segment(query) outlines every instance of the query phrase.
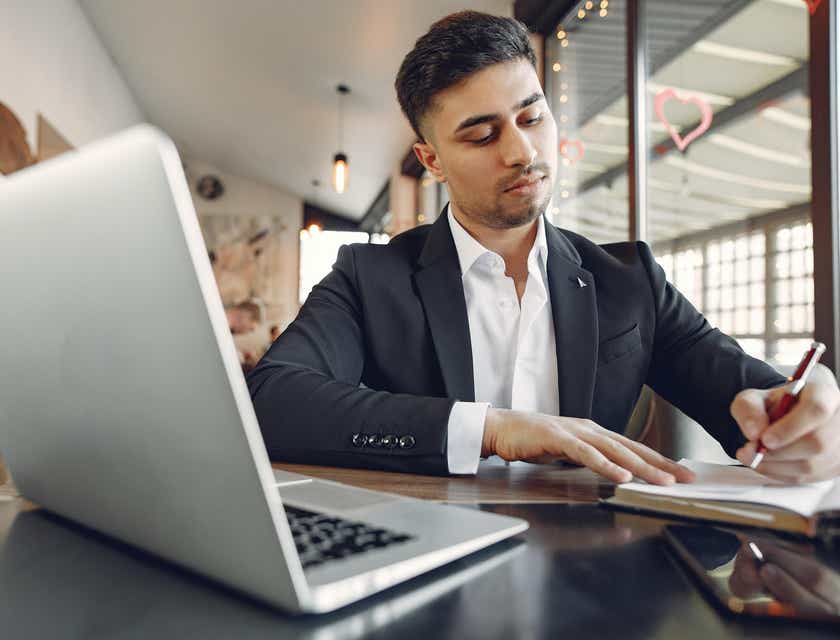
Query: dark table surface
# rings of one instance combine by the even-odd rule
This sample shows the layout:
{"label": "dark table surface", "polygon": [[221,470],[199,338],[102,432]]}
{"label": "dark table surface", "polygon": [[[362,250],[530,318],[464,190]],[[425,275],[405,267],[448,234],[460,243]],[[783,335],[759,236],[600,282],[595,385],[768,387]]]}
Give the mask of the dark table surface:
{"label": "dark table surface", "polygon": [[335,613],[322,616],[291,617],[167,563],[40,510],[27,510],[22,499],[0,501],[0,633],[3,638],[285,638],[326,640],[365,638],[485,638],[794,638],[799,639],[840,637],[840,627],[765,619],[737,618],[718,609],[705,595],[666,546],[660,534],[663,520],[607,510],[595,504],[486,504],[467,506],[526,518],[532,526],[526,533]]}

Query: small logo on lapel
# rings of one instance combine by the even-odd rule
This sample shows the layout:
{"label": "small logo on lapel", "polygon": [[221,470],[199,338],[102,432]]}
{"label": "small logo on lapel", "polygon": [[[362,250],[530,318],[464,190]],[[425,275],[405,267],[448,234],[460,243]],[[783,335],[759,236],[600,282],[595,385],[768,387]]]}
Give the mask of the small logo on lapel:
{"label": "small logo on lapel", "polygon": [[579,276],[577,279],[577,282],[580,288],[583,288],[587,286],[587,285]]}

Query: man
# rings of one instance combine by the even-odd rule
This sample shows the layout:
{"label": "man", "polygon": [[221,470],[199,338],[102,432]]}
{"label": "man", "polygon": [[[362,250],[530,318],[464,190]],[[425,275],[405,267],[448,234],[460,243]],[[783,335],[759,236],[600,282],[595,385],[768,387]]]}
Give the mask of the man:
{"label": "man", "polygon": [[395,83],[400,104],[420,140],[413,148],[422,164],[449,191],[450,205],[433,225],[420,227],[393,238],[390,244],[342,246],[332,272],[314,289],[294,322],[277,340],[247,380],[270,456],[289,461],[434,473],[475,473],[480,456],[498,455],[507,460],[565,460],[587,466],[612,481],[623,482],[634,476],[659,485],[693,479],[690,471],[620,434],[645,383],[706,427],[729,452],[748,464],[760,434],[770,450],[759,470],[772,477],[801,481],[833,476],[840,470],[840,393],[831,372],[821,366],[806,387],[795,410],[768,429],[767,409],[783,395],[785,379],[769,366],[744,354],[734,341],[713,328],[668,282],[645,244],[625,242],[600,247],[578,235],[552,227],[544,218],[556,176],[557,133],[535,71],[536,60],[523,26],[515,20],[466,11],[436,22],[404,60]]}

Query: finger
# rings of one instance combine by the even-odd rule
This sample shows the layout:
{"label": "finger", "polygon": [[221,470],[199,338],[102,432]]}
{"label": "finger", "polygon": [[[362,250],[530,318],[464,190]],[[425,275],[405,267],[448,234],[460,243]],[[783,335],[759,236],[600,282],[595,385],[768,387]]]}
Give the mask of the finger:
{"label": "finger", "polygon": [[773,400],[772,394],[773,390],[745,389],[737,394],[730,405],[730,412],[744,435],[749,440],[756,440],[769,424],[768,420],[767,407]]}
{"label": "finger", "polygon": [[831,420],[837,411],[840,404],[840,393],[837,388],[821,382],[807,383],[800,394],[799,399],[790,412],[769,426],[765,432],[761,434],[762,441],[768,449],[774,450],[785,446],[801,438]]}
{"label": "finger", "polygon": [[[755,456],[757,447],[757,441],[748,442],[736,451],[736,459],[745,466],[750,467]],[[766,455],[770,455],[769,450]]]}
{"label": "finger", "polygon": [[[834,422],[840,417],[835,414],[835,418],[831,422],[821,425],[811,432],[789,444],[780,448],[766,451],[765,458],[766,462],[796,461],[824,457],[837,459],[840,448],[840,425],[835,426]],[[756,446],[752,443],[749,443],[742,448],[754,452]]]}
{"label": "finger", "polygon": [[617,440],[626,447],[635,453],[648,463],[666,472],[674,477],[680,483],[693,482],[696,478],[695,473],[691,470],[641,443],[622,435],[610,432],[609,437]]}
{"label": "finger", "polygon": [[627,469],[611,461],[593,446],[577,438],[571,438],[567,441],[562,443],[563,451],[574,461],[592,470],[613,482],[618,483],[628,482],[632,480],[632,473]]}
{"label": "finger", "polygon": [[743,599],[757,595],[763,592],[763,584],[758,574],[758,566],[755,560],[752,552],[748,549],[746,545],[742,545],[735,558],[733,566],[733,571],[729,579],[729,585],[734,595]]}
{"label": "finger", "polygon": [[766,563],[760,568],[759,573],[767,591],[781,602],[792,604],[800,611],[821,613],[832,612],[833,607],[807,590],[785,571],[774,564]]}
{"label": "finger", "polygon": [[836,603],[840,600],[840,575],[822,564],[810,555],[805,555],[772,545],[767,545],[763,548],[765,560],[783,569],[799,584],[809,591],[829,602]]}
{"label": "finger", "polygon": [[619,441],[601,433],[595,433],[585,436],[587,442],[598,450],[605,456],[622,467],[631,471],[633,475],[650,483],[662,485],[670,485],[676,481],[674,475],[647,462],[639,455]]}

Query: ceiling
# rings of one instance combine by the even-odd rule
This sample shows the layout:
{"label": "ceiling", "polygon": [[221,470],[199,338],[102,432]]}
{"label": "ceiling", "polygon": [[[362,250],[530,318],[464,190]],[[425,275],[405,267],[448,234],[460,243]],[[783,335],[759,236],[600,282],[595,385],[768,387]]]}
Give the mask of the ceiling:
{"label": "ceiling", "polygon": [[[512,0],[308,0],[250,0],[236,3],[225,0],[145,0],[141,2],[114,2],[110,0],[79,0],[149,121],[172,135],[184,155],[211,163],[226,172],[267,183],[353,220],[360,220],[415,138],[397,103],[393,83],[402,58],[435,20],[451,12],[467,8],[503,15],[512,14]],[[338,151],[338,99],[336,87],[340,82],[350,86],[352,93],[344,99],[344,145],[350,164],[350,188],[340,196],[329,187],[332,155]],[[312,187],[313,178],[322,182],[319,188]]]}

